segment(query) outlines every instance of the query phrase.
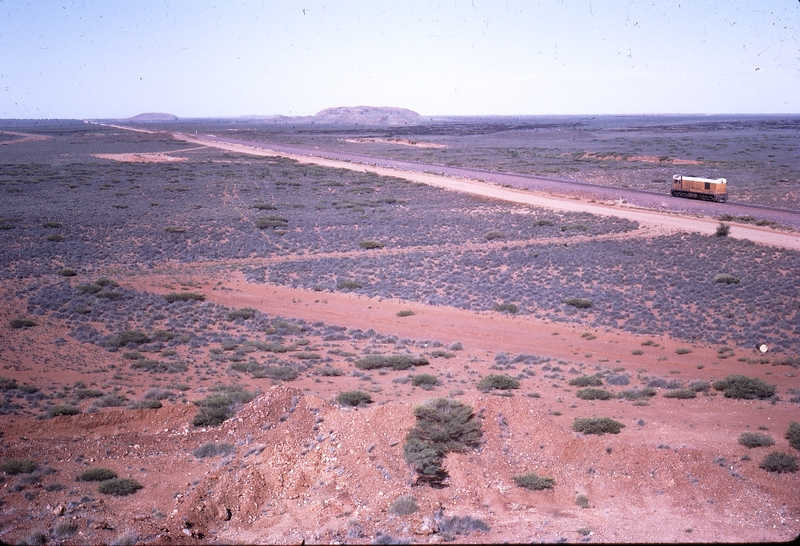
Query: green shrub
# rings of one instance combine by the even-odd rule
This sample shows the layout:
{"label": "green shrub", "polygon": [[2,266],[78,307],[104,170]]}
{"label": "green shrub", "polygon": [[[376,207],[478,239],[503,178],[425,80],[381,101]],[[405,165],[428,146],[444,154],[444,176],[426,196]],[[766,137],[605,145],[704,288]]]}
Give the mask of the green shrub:
{"label": "green shrub", "polygon": [[59,228],[63,227],[63,224],[59,222],[55,221],[47,221],[42,223],[42,227],[47,228]]}
{"label": "green shrub", "polygon": [[416,313],[412,310],[401,310],[395,314],[399,317],[403,317],[412,316]]}
{"label": "green shrub", "polygon": [[253,318],[256,314],[256,310],[254,308],[247,307],[236,310],[231,310],[227,315],[227,321],[233,321],[239,318],[246,320]]}
{"label": "green shrub", "polygon": [[291,366],[268,366],[264,371],[266,376],[272,379],[284,381],[290,381],[294,380],[299,376],[299,372]]}
{"label": "green shrub", "polygon": [[97,398],[101,397],[105,394],[103,391],[95,389],[77,389],[74,393],[76,397],[80,400],[91,398]]}
{"label": "green shrub", "polygon": [[540,476],[533,472],[529,472],[527,473],[513,476],[514,482],[520,487],[536,491],[546,489],[553,488],[555,484],[554,478]]}
{"label": "green shrub", "polygon": [[739,444],[749,448],[764,447],[772,446],[775,443],[772,437],[768,435],[760,433],[753,433],[745,432],[740,435],[738,442]]}
{"label": "green shrub", "polygon": [[98,487],[98,490],[101,494],[105,494],[117,496],[127,496],[135,493],[144,487],[140,483],[133,479],[129,478],[114,478],[101,482]]}
{"label": "green shrub", "polygon": [[680,389],[675,389],[664,392],[662,396],[666,398],[687,399],[696,398],[696,391],[692,389],[688,388],[682,388]]}
{"label": "green shrub", "polygon": [[579,309],[584,309],[590,308],[594,305],[590,300],[581,298],[571,297],[573,298],[568,298],[563,302],[566,304],[575,307]]}
{"label": "green shrub", "polygon": [[512,314],[516,314],[520,311],[517,305],[513,303],[504,303],[502,304],[497,304],[494,306],[494,310],[500,312],[507,312]]}
{"label": "green shrub", "polygon": [[423,357],[413,357],[410,355],[393,355],[369,354],[358,360],[354,363],[357,368],[365,370],[371,370],[383,368],[391,368],[394,370],[405,370],[417,366],[428,365],[429,361]]}
{"label": "green shrub", "polygon": [[583,509],[589,508],[590,504],[589,498],[585,495],[581,494],[579,494],[576,498],[575,504],[579,506]]}
{"label": "green shrub", "polygon": [[342,290],[353,290],[358,289],[363,287],[359,282],[353,280],[347,279],[342,279],[337,282],[337,289]]}
{"label": "green shrub", "polygon": [[761,468],[769,472],[778,473],[792,473],[798,471],[798,466],[797,457],[787,453],[778,451],[773,451],[763,459],[759,466]]}
{"label": "green shrub", "polygon": [[785,437],[793,448],[800,450],[800,423],[795,421],[791,421],[789,425],[785,434]]}
{"label": "green shrub", "polygon": [[644,354],[644,353],[645,352],[640,349],[636,349],[632,351],[632,355],[637,356]]}
{"label": "green shrub", "polygon": [[741,399],[765,399],[773,396],[776,392],[776,386],[767,384],[762,380],[757,378],[753,378],[737,374],[732,374],[725,378],[714,382],[713,386],[716,390],[723,391],[724,396],[728,398]]}
{"label": "green shrub", "polygon": [[718,274],[713,278],[713,282],[717,283],[732,284],[738,284],[740,281],[740,279],[732,275],[728,274]]}
{"label": "green shrub", "polygon": [[77,275],[77,273],[74,269],[70,268],[63,268],[58,271],[59,276],[60,275],[66,277],[73,277]]}
{"label": "green shrub", "polygon": [[497,230],[494,230],[487,232],[484,236],[487,241],[491,241],[492,240],[505,238],[506,236],[504,232]]}
{"label": "green shrub", "polygon": [[197,448],[192,452],[195,457],[199,459],[234,453],[235,447],[229,443],[217,443],[209,442],[200,447]]}
{"label": "green shrub", "polygon": [[54,527],[52,532],[56,539],[62,540],[71,536],[77,532],[78,527],[70,521],[66,520],[62,520],[57,523]]}
{"label": "green shrub", "polygon": [[456,354],[440,349],[431,351],[430,356],[433,358],[443,358],[448,359],[455,358]]}
{"label": "green shrub", "polygon": [[116,478],[118,477],[117,473],[107,468],[99,467],[95,467],[86,470],[77,477],[75,481],[95,481],[100,482]]}
{"label": "green shrub", "polygon": [[434,485],[441,484],[447,475],[442,465],[444,457],[448,452],[464,452],[470,447],[477,446],[482,434],[480,421],[474,418],[472,407],[452,399],[436,398],[414,407],[416,424],[407,435],[404,447],[404,458],[414,469],[418,475],[418,480]]}
{"label": "green shrub", "polygon": [[586,434],[591,434],[602,435],[606,433],[618,434],[625,425],[605,416],[604,418],[576,418],[573,423],[572,427],[576,432],[580,432]]}
{"label": "green shrub", "polygon": [[730,230],[730,226],[727,224],[721,222],[717,227],[715,232],[715,236],[720,237],[727,237],[729,234]]}
{"label": "green shrub", "polygon": [[29,459],[13,458],[7,460],[0,465],[0,469],[6,474],[8,475],[29,474],[37,470],[38,464],[34,461]]}
{"label": "green shrub", "polygon": [[51,418],[59,416],[70,416],[80,414],[81,412],[79,408],[71,405],[55,405],[50,407],[47,411],[47,415]]}
{"label": "green shrub", "polygon": [[48,241],[57,242],[61,242],[67,239],[67,237],[63,235],[56,233],[57,234],[52,234],[47,236],[46,238]]}
{"label": "green shrub", "polygon": [[252,208],[259,210],[277,210],[277,207],[274,205],[262,202],[257,202],[252,205]]}
{"label": "green shrub", "polygon": [[439,524],[439,532],[445,536],[460,535],[468,535],[474,531],[489,532],[491,527],[484,521],[470,516],[453,516],[442,520]]}
{"label": "green shrub", "polygon": [[135,345],[140,345],[151,341],[150,337],[143,332],[136,330],[126,330],[121,332],[120,332],[106,342],[108,343],[106,344],[117,347],[124,347],[131,343]]}
{"label": "green shrub", "polygon": [[165,300],[171,303],[178,301],[188,301],[192,300],[199,301],[204,301],[206,298],[206,296],[202,294],[194,292],[173,292],[166,294],[163,296]]}
{"label": "green shrub", "polygon": [[401,516],[409,515],[418,511],[419,507],[415,498],[409,495],[405,495],[397,498],[391,504],[388,509],[388,512],[394,515]]}
{"label": "green shrub", "polygon": [[241,386],[235,385],[219,385],[212,388],[212,394],[201,400],[193,403],[200,407],[200,411],[193,418],[192,424],[195,426],[217,426],[235,415],[236,408],[242,404],[249,402],[255,398],[255,393],[244,390]]}
{"label": "green shrub", "polygon": [[188,230],[185,226],[181,226],[173,225],[171,226],[167,226],[164,230],[165,232],[170,233],[184,233]]}
{"label": "green shrub", "polygon": [[337,397],[337,402],[341,405],[355,407],[372,403],[372,399],[369,394],[359,390],[343,391]]}
{"label": "green shrub", "polygon": [[676,354],[681,355],[688,354],[692,352],[692,350],[688,348],[680,347],[682,348],[678,348],[675,350]]}
{"label": "green shrub", "polygon": [[439,384],[439,380],[435,375],[427,374],[419,374],[412,376],[411,381],[412,385],[419,387],[425,390],[430,390],[434,388]]}
{"label": "green shrub", "polygon": [[541,220],[537,220],[531,224],[535,227],[546,226],[554,226],[554,222],[550,220],[544,219],[539,219]]}
{"label": "green shrub", "polygon": [[373,249],[379,249],[385,247],[384,243],[378,241],[372,240],[367,240],[359,242],[359,246],[364,249],[370,250]]}
{"label": "green shrub", "polygon": [[288,226],[288,219],[284,217],[280,216],[276,216],[272,216],[260,217],[255,219],[254,222],[255,227],[259,229],[278,228],[284,228]]}
{"label": "green shrub", "polygon": [[490,374],[477,383],[477,388],[483,392],[488,392],[492,390],[503,390],[518,389],[520,386],[520,382],[512,377],[506,375]]}
{"label": "green shrub", "polygon": [[569,385],[579,387],[590,387],[588,386],[596,387],[602,385],[602,378],[598,375],[584,375],[573,378],[569,381]]}
{"label": "green shrub", "polygon": [[175,338],[175,332],[159,329],[155,329],[150,336],[152,340],[157,341],[163,342],[167,342]]}
{"label": "green shrub", "polygon": [[329,365],[323,367],[318,369],[315,373],[318,375],[326,377],[336,377],[344,375],[344,371],[338,368],[334,368]]}
{"label": "green shrub", "polygon": [[576,392],[576,396],[581,399],[586,400],[606,400],[612,398],[612,393],[604,389],[597,388],[591,387],[581,389]]}
{"label": "green shrub", "polygon": [[629,389],[623,390],[620,394],[621,397],[625,399],[630,401],[641,400],[656,396],[657,392],[654,388],[650,387],[640,388]]}
{"label": "green shrub", "polygon": [[160,409],[163,405],[159,400],[151,399],[143,399],[145,400],[136,401],[132,403],[128,406],[128,409]]}
{"label": "green shrub", "polygon": [[33,327],[37,325],[37,324],[34,320],[25,318],[16,318],[18,319],[13,319],[9,321],[9,326],[13,329],[19,329]]}

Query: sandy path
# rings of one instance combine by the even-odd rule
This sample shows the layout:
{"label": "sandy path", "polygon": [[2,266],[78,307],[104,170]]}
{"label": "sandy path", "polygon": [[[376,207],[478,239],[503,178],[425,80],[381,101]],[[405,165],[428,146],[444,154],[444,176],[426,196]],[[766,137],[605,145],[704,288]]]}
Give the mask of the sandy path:
{"label": "sandy path", "polygon": [[[714,234],[719,223],[716,219],[685,216],[627,206],[592,203],[587,200],[553,197],[522,190],[502,187],[473,180],[448,177],[434,174],[361,164],[312,156],[299,155],[242,145],[211,141],[178,133],[172,135],[177,139],[235,152],[259,156],[278,156],[293,159],[300,163],[347,169],[359,172],[370,172],[384,176],[391,176],[446,189],[507,201],[558,210],[587,213],[624,218],[657,227],[669,232],[682,231],[692,231],[708,235]],[[771,229],[741,224],[732,224],[729,236],[768,245],[800,250],[800,235],[793,233],[777,232]]]}
{"label": "sandy path", "polygon": [[20,137],[19,139],[8,141],[4,141],[0,142],[0,145],[5,145],[36,141],[41,141],[50,139],[51,137],[47,135],[41,135],[25,133],[10,131],[0,131],[1,134],[5,134]]}

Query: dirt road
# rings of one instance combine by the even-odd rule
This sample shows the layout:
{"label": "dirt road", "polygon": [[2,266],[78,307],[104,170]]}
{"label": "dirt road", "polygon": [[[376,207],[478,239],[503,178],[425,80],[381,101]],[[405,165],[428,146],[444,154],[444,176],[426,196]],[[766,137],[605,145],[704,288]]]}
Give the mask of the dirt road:
{"label": "dirt road", "polygon": [[[422,172],[403,170],[380,166],[362,164],[310,155],[293,154],[254,146],[209,140],[175,132],[174,138],[189,142],[241,153],[259,156],[277,156],[290,158],[302,163],[346,169],[361,172],[372,172],[380,175],[397,177],[438,187],[518,203],[565,211],[582,212],[623,218],[660,228],[666,232],[683,231],[692,231],[710,235],[714,233],[719,223],[716,219],[673,214],[620,204],[593,203],[586,199],[549,196],[523,190],[498,186],[479,181]],[[796,233],[779,232],[771,229],[732,223],[729,237],[749,240],[758,243],[791,249],[800,250],[800,235]]]}

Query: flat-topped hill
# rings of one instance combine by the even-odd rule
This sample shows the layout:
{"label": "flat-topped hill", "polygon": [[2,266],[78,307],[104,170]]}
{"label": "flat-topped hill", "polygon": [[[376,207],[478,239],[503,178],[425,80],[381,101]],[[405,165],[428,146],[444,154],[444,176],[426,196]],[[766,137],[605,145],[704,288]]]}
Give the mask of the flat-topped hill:
{"label": "flat-topped hill", "polygon": [[337,107],[324,109],[313,116],[315,122],[344,124],[383,125],[402,125],[417,124],[422,121],[422,117],[414,111],[402,108],[391,107],[354,106],[356,107]]}

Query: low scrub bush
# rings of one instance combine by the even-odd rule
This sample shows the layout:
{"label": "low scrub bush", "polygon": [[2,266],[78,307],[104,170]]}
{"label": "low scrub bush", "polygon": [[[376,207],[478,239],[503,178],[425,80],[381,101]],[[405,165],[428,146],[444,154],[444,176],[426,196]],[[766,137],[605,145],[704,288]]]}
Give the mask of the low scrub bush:
{"label": "low scrub bush", "polygon": [[490,374],[477,383],[477,388],[483,392],[488,392],[494,390],[505,390],[518,389],[520,386],[520,382],[512,377],[506,375]]}
{"label": "low scrub bush", "polygon": [[439,524],[439,532],[443,534],[454,535],[468,535],[473,532],[477,531],[486,532],[490,532],[490,527],[485,521],[469,516],[452,516],[454,517],[444,518]]}
{"label": "low scrub bush", "polygon": [[772,446],[775,442],[771,436],[761,433],[754,433],[744,432],[739,436],[738,443],[748,448],[765,447]]}
{"label": "low scrub bush", "polygon": [[513,476],[514,482],[520,487],[536,491],[546,489],[553,488],[555,484],[554,478],[540,476],[533,472],[529,472],[527,473]]}
{"label": "low scrub bush", "polygon": [[337,401],[341,406],[356,407],[372,403],[372,397],[367,393],[359,390],[343,391],[337,397]]}
{"label": "low scrub bush", "polygon": [[505,303],[501,304],[497,304],[494,306],[494,310],[500,312],[507,312],[511,314],[516,314],[519,312],[519,308],[516,304],[512,303]]}
{"label": "low scrub bush", "polygon": [[367,370],[371,370],[383,368],[391,368],[394,370],[405,370],[417,366],[428,365],[429,361],[423,357],[413,357],[410,355],[393,355],[369,354],[362,358],[355,361],[355,366],[360,369]]}
{"label": "low scrub bush", "polygon": [[605,417],[603,418],[576,418],[573,423],[572,427],[574,431],[586,434],[591,434],[602,435],[607,433],[618,434],[625,425],[610,418]]}
{"label": "low scrub bush", "polygon": [[487,241],[491,241],[492,240],[505,238],[506,236],[504,232],[497,230],[494,230],[487,232],[484,236]]}
{"label": "low scrub bush", "polygon": [[384,243],[378,241],[372,240],[367,240],[359,242],[359,246],[363,249],[371,250],[372,249],[379,249],[385,247]]}
{"label": "low scrub bush", "polygon": [[388,509],[389,513],[399,516],[409,515],[418,511],[419,507],[415,498],[409,495],[405,495],[397,498],[391,504]]}
{"label": "low scrub bush", "polygon": [[412,376],[411,381],[412,385],[419,387],[425,390],[430,390],[434,388],[439,384],[439,380],[435,375],[429,374],[419,374]]}
{"label": "low scrub bush", "polygon": [[93,481],[100,482],[116,478],[118,477],[117,473],[107,468],[99,467],[95,467],[86,470],[76,477],[76,481]]}
{"label": "low scrub bush", "polygon": [[74,269],[70,268],[63,268],[58,271],[59,276],[60,275],[66,277],[72,277],[77,276],[77,272]]}
{"label": "low scrub bush", "polygon": [[20,329],[33,327],[37,325],[37,324],[34,320],[25,318],[17,318],[9,321],[9,326],[13,329]]}
{"label": "low scrub bush", "polygon": [[272,216],[259,217],[254,220],[254,224],[256,228],[261,229],[266,229],[271,228],[275,229],[280,228],[284,228],[288,226],[288,218],[280,216],[270,215]]}
{"label": "low scrub bush", "polygon": [[118,333],[107,341],[107,344],[116,347],[126,347],[128,344],[141,345],[152,340],[147,334],[138,330],[126,330]]}
{"label": "low scrub bush", "polygon": [[362,288],[362,284],[354,280],[346,279],[342,279],[337,282],[337,289],[342,290],[353,290],[357,289]]}
{"label": "low scrub bush", "polygon": [[51,418],[59,416],[70,416],[80,414],[81,412],[79,408],[75,406],[69,405],[54,405],[47,409],[47,415]]}
{"label": "low scrub bush", "polygon": [[267,203],[261,202],[257,202],[252,205],[252,208],[259,210],[277,210],[277,206]]}
{"label": "low scrub bush", "polygon": [[591,387],[581,389],[576,392],[576,396],[581,399],[586,400],[607,400],[613,397],[612,393],[604,389],[597,388]]}
{"label": "low scrub bush", "polygon": [[598,375],[584,375],[573,378],[569,381],[569,385],[579,387],[597,387],[602,385],[602,378]]}
{"label": "low scrub bush", "polygon": [[192,423],[195,426],[217,426],[235,415],[237,409],[241,404],[249,402],[255,398],[255,393],[244,390],[241,386],[235,385],[219,385],[212,388],[212,394],[202,400],[194,402],[201,409],[194,417]]}
{"label": "low scrub bush", "polygon": [[229,443],[217,443],[209,442],[200,447],[199,447],[192,451],[194,456],[199,459],[216,456],[232,454],[235,450],[235,447]]}
{"label": "low scrub bush", "polygon": [[98,490],[101,494],[105,494],[117,496],[127,496],[135,493],[144,487],[141,484],[135,480],[130,478],[115,478],[100,482]]}
{"label": "low scrub bush", "polygon": [[395,314],[399,317],[406,317],[415,315],[415,312],[412,310],[400,310]]}
{"label": "low scrub bush", "polygon": [[662,396],[666,398],[687,399],[696,398],[696,391],[692,389],[688,388],[681,388],[679,389],[675,389],[664,392]]}
{"label": "low scrub bush", "polygon": [[297,379],[299,372],[291,366],[270,366],[264,369],[265,375],[271,379],[283,381],[291,381]]}
{"label": "low scrub bush", "polygon": [[465,452],[468,448],[477,446],[482,435],[481,422],[474,418],[472,407],[452,399],[436,398],[414,407],[416,424],[407,435],[404,447],[404,458],[414,469],[418,476],[418,480],[436,486],[442,486],[447,474],[443,467],[443,459],[448,452]]}
{"label": "low scrub bush", "polygon": [[765,457],[759,465],[759,467],[769,472],[778,473],[792,473],[798,471],[798,462],[796,457],[788,453],[777,451],[773,451]]}
{"label": "low scrub bush", "polygon": [[136,401],[132,403],[128,406],[128,409],[159,409],[163,406],[161,402],[157,400],[151,399],[143,399],[145,400]]}
{"label": "low scrub bush", "polygon": [[717,226],[715,233],[715,237],[726,237],[728,236],[730,231],[730,227],[729,225],[722,222]]}
{"label": "low scrub bush", "polygon": [[573,298],[568,298],[563,302],[566,304],[575,307],[579,309],[587,309],[593,306],[593,302],[587,299],[572,297]]}
{"label": "low scrub bush", "polygon": [[171,292],[163,296],[165,300],[171,303],[178,301],[203,301],[206,299],[206,295],[194,292]]}
{"label": "low scrub bush", "polygon": [[100,390],[94,389],[90,389],[87,388],[83,389],[79,389],[75,390],[75,396],[80,400],[91,398],[98,398],[103,396],[104,392]]}
{"label": "low scrub bush", "polygon": [[714,382],[713,386],[717,391],[722,391],[725,397],[737,399],[764,399],[769,398],[776,393],[776,386],[768,384],[762,380],[757,378],[753,378],[737,374],[732,374],[725,378]]}
{"label": "low scrub bush", "polygon": [[692,352],[692,350],[688,348],[680,347],[682,348],[677,348],[675,351],[676,354],[681,355],[688,354]]}
{"label": "low scrub bush", "polygon": [[0,465],[0,468],[5,474],[10,475],[29,474],[37,470],[38,464],[34,461],[30,459],[14,458],[7,460]]}
{"label": "low scrub bush", "polygon": [[579,494],[576,498],[575,504],[581,508],[584,509],[589,508],[590,504],[589,498],[585,495],[581,494]]}
{"label": "low scrub bush", "polygon": [[230,311],[227,315],[227,321],[233,321],[239,318],[246,320],[251,319],[255,316],[256,312],[254,308],[247,307],[239,309]]}
{"label": "low scrub bush", "polygon": [[318,375],[325,377],[336,377],[344,375],[344,371],[338,368],[334,368],[329,365],[323,367],[318,369],[315,373]]}
{"label": "low scrub bush", "polygon": [[800,422],[791,421],[789,425],[785,434],[785,437],[793,448],[800,450]]}
{"label": "low scrub bush", "polygon": [[738,284],[740,281],[740,279],[732,275],[728,274],[718,274],[713,278],[713,282],[717,283],[730,284]]}

